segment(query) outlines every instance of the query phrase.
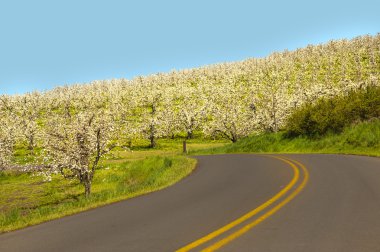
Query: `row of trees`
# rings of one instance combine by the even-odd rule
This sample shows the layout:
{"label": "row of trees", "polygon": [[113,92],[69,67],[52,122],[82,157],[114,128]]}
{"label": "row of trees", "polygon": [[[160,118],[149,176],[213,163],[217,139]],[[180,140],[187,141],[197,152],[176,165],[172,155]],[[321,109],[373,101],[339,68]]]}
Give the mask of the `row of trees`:
{"label": "row of trees", "polygon": [[240,62],[219,64],[196,69],[185,70],[136,78],[132,80],[121,79],[106,81],[96,81],[89,84],[66,86],[42,93],[37,92],[16,96],[0,96],[1,123],[0,128],[0,167],[9,166],[15,145],[20,144],[26,146],[32,156],[36,150],[42,151],[40,163],[46,166],[47,176],[52,172],[58,172],[67,177],[76,177],[85,185],[86,193],[90,193],[92,177],[100,158],[104,154],[114,145],[130,143],[142,138],[149,140],[150,147],[155,147],[157,139],[163,137],[172,138],[182,134],[191,139],[196,132],[205,137],[225,137],[233,142],[249,134],[265,131],[276,131],[280,129],[293,110],[305,103],[310,103],[320,97],[328,97],[342,94],[371,85],[380,85],[380,35],[359,37],[352,40],[332,41],[323,45],[311,46],[291,52],[275,53],[265,58],[257,59],[250,59]]}

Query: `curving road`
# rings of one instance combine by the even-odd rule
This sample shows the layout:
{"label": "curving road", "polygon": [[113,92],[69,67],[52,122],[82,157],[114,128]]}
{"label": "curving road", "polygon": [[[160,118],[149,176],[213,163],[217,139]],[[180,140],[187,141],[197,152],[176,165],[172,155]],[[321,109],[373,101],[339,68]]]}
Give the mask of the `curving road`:
{"label": "curving road", "polygon": [[336,155],[251,155],[236,155],[200,156],[197,168],[192,175],[173,186],[158,192],[121,202],[10,233],[0,235],[0,251],[81,251],[187,251],[259,251],[320,252],[380,251],[380,158]]}

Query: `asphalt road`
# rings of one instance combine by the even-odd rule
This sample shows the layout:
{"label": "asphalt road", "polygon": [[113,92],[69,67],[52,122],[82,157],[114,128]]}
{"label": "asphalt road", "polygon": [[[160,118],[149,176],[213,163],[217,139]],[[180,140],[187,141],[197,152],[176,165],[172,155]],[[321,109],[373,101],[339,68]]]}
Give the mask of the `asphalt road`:
{"label": "asphalt road", "polygon": [[276,159],[271,156],[255,155],[222,155],[197,157],[199,161],[198,168],[191,175],[175,185],[164,190],[17,231],[0,235],[0,251],[50,251],[149,251],[188,251],[189,246],[194,247],[191,251],[212,251],[216,248],[220,251],[258,251],[321,252],[380,251],[380,158],[332,155],[281,155],[291,161]]}

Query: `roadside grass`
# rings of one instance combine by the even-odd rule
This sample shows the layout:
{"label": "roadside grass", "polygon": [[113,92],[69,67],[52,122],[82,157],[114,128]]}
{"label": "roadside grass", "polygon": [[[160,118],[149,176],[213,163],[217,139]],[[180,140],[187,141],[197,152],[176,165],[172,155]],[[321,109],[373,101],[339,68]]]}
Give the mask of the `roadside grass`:
{"label": "roadside grass", "polygon": [[285,132],[269,133],[251,136],[243,139],[234,144],[230,144],[220,147],[191,151],[190,155],[233,153],[307,153],[352,154],[376,156],[380,156],[380,119],[375,119],[367,122],[362,122],[345,128],[341,134],[328,134],[319,138],[310,138],[303,136],[292,138],[287,137]]}
{"label": "roadside grass", "polygon": [[161,157],[157,156],[133,161],[125,161],[121,163],[113,164],[108,164],[101,169],[97,170],[94,177],[91,196],[87,200],[83,195],[83,186],[79,184],[76,180],[66,180],[57,175],[51,182],[44,182],[42,177],[25,174],[14,174],[3,172],[0,175],[1,190],[0,199],[0,232],[6,232],[53,219],[76,213],[110,203],[141,195],[164,188],[175,183],[189,174],[195,166],[196,160],[183,156]]}
{"label": "roadside grass", "polygon": [[[191,173],[196,165],[196,160],[182,155],[182,139],[169,140],[159,139],[157,149],[149,149],[144,147],[144,143],[129,150],[116,150],[107,155],[96,172],[93,180],[91,197],[86,199],[83,194],[83,186],[76,180],[67,180],[58,175],[54,176],[51,182],[44,181],[43,177],[28,173],[13,171],[6,171],[0,172],[0,233],[6,232],[69,215],[111,203],[149,193],[172,185]],[[227,142],[223,140],[210,141],[196,139],[187,141],[188,150],[197,150],[205,148],[224,146]],[[16,159],[19,163],[24,163],[26,159],[30,159],[28,151],[18,148]]]}

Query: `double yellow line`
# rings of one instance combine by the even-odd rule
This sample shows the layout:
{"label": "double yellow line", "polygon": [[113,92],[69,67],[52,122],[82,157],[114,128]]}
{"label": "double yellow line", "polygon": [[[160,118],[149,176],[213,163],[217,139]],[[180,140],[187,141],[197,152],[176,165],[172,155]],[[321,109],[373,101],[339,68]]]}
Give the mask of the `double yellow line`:
{"label": "double yellow line", "polygon": [[[203,244],[219,236],[267,209],[272,205],[278,201],[277,205],[266,212],[259,217],[226,237],[216,242],[202,250],[202,252],[210,252],[215,251],[229,243],[245,233],[275,213],[288,203],[300,193],[306,185],[309,178],[309,174],[305,166],[299,162],[289,158],[274,156],[267,156],[278,159],[288,164],[293,170],[294,174],[292,179],[285,188],[284,188],[270,199],[258,207],[232,222],[185,246],[177,250],[176,252],[186,252],[198,247]],[[299,166],[303,172],[303,180],[289,195],[280,201],[279,200],[295,186],[300,178],[300,171]]]}

